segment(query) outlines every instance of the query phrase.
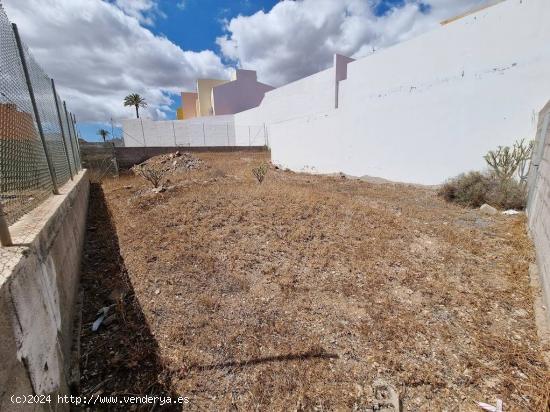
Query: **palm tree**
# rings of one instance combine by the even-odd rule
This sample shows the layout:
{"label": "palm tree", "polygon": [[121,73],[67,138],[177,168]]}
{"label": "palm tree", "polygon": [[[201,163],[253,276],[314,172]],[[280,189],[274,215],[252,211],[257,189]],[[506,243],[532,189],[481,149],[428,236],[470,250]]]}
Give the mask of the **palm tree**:
{"label": "palm tree", "polygon": [[138,119],[139,117],[139,109],[140,107],[144,108],[147,107],[147,103],[143,97],[136,93],[132,93],[125,97],[124,102],[124,106],[134,106],[136,110],[136,115]]}
{"label": "palm tree", "polygon": [[104,142],[106,142],[106,140],[109,134],[110,134],[107,130],[103,129],[99,129],[101,130],[98,130],[97,135],[101,136]]}

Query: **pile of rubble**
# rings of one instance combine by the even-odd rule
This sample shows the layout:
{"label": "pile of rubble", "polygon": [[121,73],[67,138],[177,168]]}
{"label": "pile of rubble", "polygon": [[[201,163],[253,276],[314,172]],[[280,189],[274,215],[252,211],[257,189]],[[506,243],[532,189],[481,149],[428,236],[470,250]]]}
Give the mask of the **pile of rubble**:
{"label": "pile of rubble", "polygon": [[160,168],[161,169],[166,172],[185,171],[195,170],[200,169],[204,166],[204,162],[190,153],[186,152],[182,153],[176,150],[176,152],[157,156],[149,159],[141,164]]}

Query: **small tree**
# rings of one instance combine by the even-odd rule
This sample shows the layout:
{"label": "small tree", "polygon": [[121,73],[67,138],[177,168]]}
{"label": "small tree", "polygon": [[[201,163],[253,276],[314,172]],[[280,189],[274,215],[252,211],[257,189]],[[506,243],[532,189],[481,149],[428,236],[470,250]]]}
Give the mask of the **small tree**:
{"label": "small tree", "polygon": [[267,173],[268,169],[268,165],[264,163],[252,169],[252,172],[260,184],[262,183]]}
{"label": "small tree", "polygon": [[514,149],[518,162],[517,173],[521,184],[525,184],[527,180],[529,170],[530,162],[533,153],[534,147],[534,141],[532,140],[526,143],[524,138],[514,144]]}
{"label": "small tree", "polygon": [[101,136],[104,142],[106,142],[106,140],[109,134],[110,134],[107,130],[103,129],[99,129],[101,130],[98,130],[97,135]]}
{"label": "small tree", "polygon": [[143,178],[153,185],[154,188],[158,188],[162,183],[167,172],[163,167],[158,165],[141,164],[133,166],[131,170],[138,176]]}
{"label": "small tree", "polygon": [[483,157],[492,170],[496,177],[502,180],[508,180],[512,178],[518,166],[514,151],[508,146],[500,146],[494,151],[490,151]]}
{"label": "small tree", "polygon": [[483,157],[496,177],[502,181],[507,181],[511,179],[517,171],[520,182],[525,182],[527,175],[529,163],[533,151],[534,141],[525,142],[525,139],[515,142],[512,148],[508,146],[500,146],[494,151],[490,151]]}
{"label": "small tree", "polygon": [[136,93],[132,93],[125,97],[124,102],[124,106],[131,106],[135,107],[136,113],[137,118],[139,118],[139,108],[145,108],[147,107],[147,103],[143,97]]}

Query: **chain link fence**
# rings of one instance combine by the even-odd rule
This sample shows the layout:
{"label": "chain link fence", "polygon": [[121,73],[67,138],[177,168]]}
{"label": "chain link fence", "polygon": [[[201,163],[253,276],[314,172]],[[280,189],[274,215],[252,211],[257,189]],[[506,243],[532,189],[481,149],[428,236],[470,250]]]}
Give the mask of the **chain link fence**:
{"label": "chain link fence", "polygon": [[1,216],[7,224],[11,224],[34,208],[49,196],[58,192],[58,188],[72,178],[81,168],[73,117],[55,91],[55,84],[38,64],[25,44],[21,42],[16,26],[11,24],[0,3],[0,184]]}
{"label": "chain link fence", "polygon": [[83,167],[87,169],[89,173],[89,177],[91,182],[97,183],[101,182],[104,178],[109,177],[118,176],[119,172],[114,144],[111,142],[97,143],[86,143],[81,146],[82,163]]}

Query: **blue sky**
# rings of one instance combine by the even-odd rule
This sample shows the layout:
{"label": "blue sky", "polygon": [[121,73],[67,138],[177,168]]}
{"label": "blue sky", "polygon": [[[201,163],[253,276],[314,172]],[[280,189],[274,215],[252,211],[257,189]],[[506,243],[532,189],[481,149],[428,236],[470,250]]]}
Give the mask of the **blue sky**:
{"label": "blue sky", "polygon": [[[128,93],[138,93],[145,97],[149,105],[142,113],[143,117],[158,120],[174,118],[181,91],[193,89],[197,78],[228,78],[235,67],[256,70],[260,81],[276,87],[331,67],[334,52],[360,59],[373,52],[421,34],[438,26],[440,21],[482,4],[487,0],[185,0],[2,0],[9,18],[17,24],[24,40],[40,64],[56,82],[60,94],[77,117],[79,130],[86,140],[98,141],[97,130],[103,127],[111,132],[111,118],[115,126],[123,119],[135,116],[133,110],[123,106],[122,101]],[[122,133],[116,126],[113,134],[118,137]]]}
{"label": "blue sky", "polygon": [[[232,18],[241,15],[251,15],[261,10],[269,11],[279,0],[188,0],[184,1],[168,0],[162,0],[158,3],[158,16],[153,25],[145,24],[147,28],[157,35],[166,37],[183,49],[198,52],[209,49],[219,52],[219,47],[215,40],[224,34],[224,24]],[[89,141],[100,141],[101,139],[97,134],[98,128],[104,128],[116,137],[120,137],[123,129],[114,126],[109,119],[109,123],[101,125],[96,123],[84,122],[79,122],[78,128],[83,137]],[[175,119],[175,111],[180,104],[179,99],[175,99],[170,106],[171,111],[168,115],[167,119]],[[401,0],[391,0],[397,2]]]}
{"label": "blue sky", "polygon": [[182,3],[174,0],[162,0],[159,4],[161,10],[167,16],[150,29],[159,35],[164,35],[183,48],[187,50],[199,51],[207,49],[218,49],[215,39],[223,34],[223,22],[239,15],[251,15],[260,10],[269,11],[279,1],[275,0],[187,0]]}

